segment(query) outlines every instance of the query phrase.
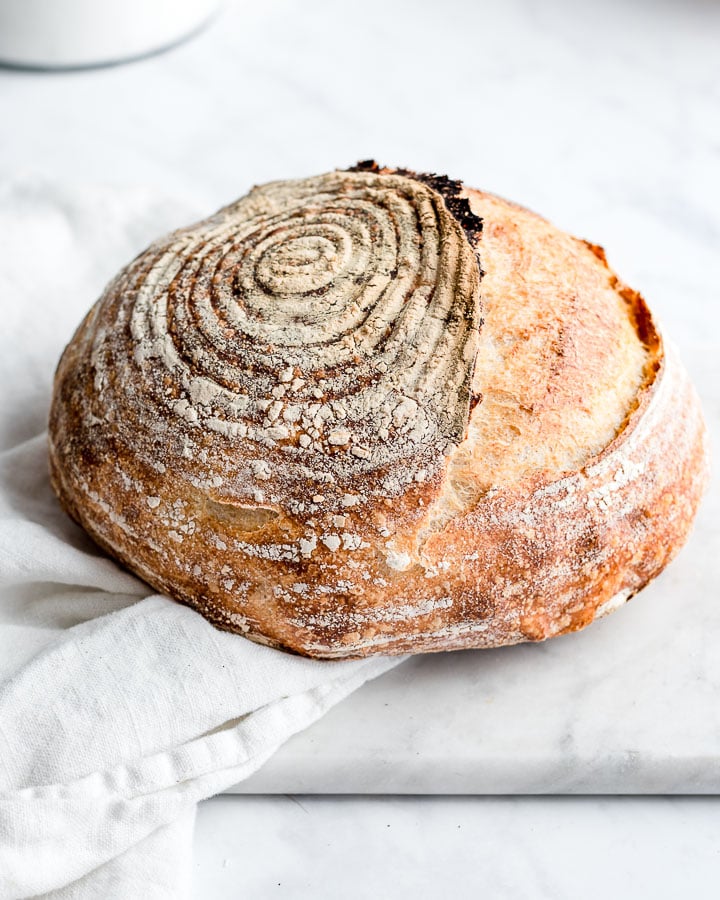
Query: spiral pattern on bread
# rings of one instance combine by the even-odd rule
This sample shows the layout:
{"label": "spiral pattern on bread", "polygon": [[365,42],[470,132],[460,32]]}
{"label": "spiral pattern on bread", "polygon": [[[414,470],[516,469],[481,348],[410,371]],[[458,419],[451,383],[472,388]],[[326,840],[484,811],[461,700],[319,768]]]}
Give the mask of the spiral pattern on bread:
{"label": "spiral pattern on bread", "polygon": [[[158,421],[173,424],[159,429],[159,440],[182,438],[190,454],[209,432],[244,445],[245,484],[252,493],[272,491],[273,482],[293,497],[297,510],[318,491],[340,503],[350,484],[368,494],[397,495],[411,482],[431,481],[442,469],[445,458],[466,434],[479,322],[479,264],[465,231],[435,189],[403,175],[336,171],[317,178],[264,185],[199,225],[177,232],[148,250],[110,287],[102,304],[118,322],[128,322],[134,347],[132,358],[118,354],[112,331],[97,323],[93,354],[97,379],[116,374],[104,390],[103,403],[111,407],[113,392],[131,393],[143,408],[156,407]],[[119,423],[130,443],[137,433],[133,422]]]}

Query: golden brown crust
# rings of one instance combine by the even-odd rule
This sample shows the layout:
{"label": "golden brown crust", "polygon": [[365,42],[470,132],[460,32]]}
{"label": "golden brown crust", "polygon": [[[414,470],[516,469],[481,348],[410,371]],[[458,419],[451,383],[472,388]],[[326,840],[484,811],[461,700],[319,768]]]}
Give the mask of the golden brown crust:
{"label": "golden brown crust", "polygon": [[[79,328],[58,366],[50,425],[51,477],[63,506],[102,546],[154,586],[191,605],[219,626],[292,651],[325,658],[494,646],[541,639],[582,627],[639,590],[664,567],[686,538],[707,477],[707,447],[700,406],[677,355],[663,346],[643,299],[616,279],[599,248],[570,237],[530,212],[486,193],[467,191],[471,207],[485,222],[479,245],[484,326],[479,330],[477,288],[463,240],[428,186],[413,187],[405,176],[367,172],[326,176],[300,183],[300,202],[322,208],[325,237],[346,228],[344,216],[374,216],[403,203],[390,217],[407,248],[426,246],[441,233],[447,264],[407,249],[415,274],[396,310],[431,276],[441,304],[445,285],[455,284],[441,317],[452,325],[439,337],[421,309],[410,322],[396,315],[395,330],[412,347],[388,376],[370,376],[366,365],[386,344],[346,356],[307,361],[288,315],[282,340],[296,347],[290,366],[276,348],[243,346],[253,365],[244,371],[234,340],[233,296],[222,292],[242,268],[258,321],[267,316],[266,299],[251,290],[283,290],[262,243],[283,229],[273,217],[288,199],[281,182],[250,194],[251,215],[270,223],[250,270],[242,267],[227,232],[239,205],[157,244],[119,275]],[[272,263],[302,281],[326,245],[299,229],[291,253],[280,247]],[[424,246],[403,232],[419,208],[427,230]],[[383,288],[395,290],[397,264],[385,258]],[[359,225],[348,259],[363,264]],[[358,397],[351,373],[365,391],[355,409],[343,396]],[[247,370],[268,381],[259,394]],[[433,358],[441,361],[440,377],[429,381]],[[301,326],[323,310],[307,306]],[[413,382],[394,376],[415,365]],[[301,456],[301,434],[313,455]],[[349,453],[357,445],[371,456]]]}

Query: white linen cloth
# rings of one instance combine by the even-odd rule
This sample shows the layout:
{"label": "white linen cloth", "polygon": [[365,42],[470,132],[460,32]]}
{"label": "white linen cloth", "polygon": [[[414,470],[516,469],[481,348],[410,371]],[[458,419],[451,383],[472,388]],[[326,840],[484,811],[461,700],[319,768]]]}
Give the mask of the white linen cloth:
{"label": "white linen cloth", "polygon": [[138,191],[62,188],[29,177],[0,185],[0,613],[0,898],[19,898],[42,894],[55,898],[183,898],[190,893],[192,829],[197,802],[236,783],[255,771],[288,737],[310,724],[354,689],[402,661],[398,658],[324,662],[295,657],[216,630],[195,612],[160,595],[112,562],[65,516],[53,496],[47,475],[45,425],[54,368],[65,342],[113,273],[153,238],[198,216],[197,210]]}

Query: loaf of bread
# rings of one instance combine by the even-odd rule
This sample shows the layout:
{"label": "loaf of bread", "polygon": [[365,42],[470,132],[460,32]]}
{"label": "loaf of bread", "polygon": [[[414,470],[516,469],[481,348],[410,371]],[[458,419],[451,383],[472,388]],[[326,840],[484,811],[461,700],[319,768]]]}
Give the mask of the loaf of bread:
{"label": "loaf of bread", "polygon": [[662,340],[646,303],[608,268],[602,248],[572,237],[522,207],[448,179],[362,163],[356,169],[261,186],[208,219],[161,238],[118,274],[78,328],[57,368],[50,420],[50,477],[63,507],[107,551],[154,587],[193,607],[217,626],[272,646],[315,657],[330,658],[496,646],[544,639],[581,628],[625,602],[662,570],[687,538],[707,477],[707,440],[698,399],[674,350]]}

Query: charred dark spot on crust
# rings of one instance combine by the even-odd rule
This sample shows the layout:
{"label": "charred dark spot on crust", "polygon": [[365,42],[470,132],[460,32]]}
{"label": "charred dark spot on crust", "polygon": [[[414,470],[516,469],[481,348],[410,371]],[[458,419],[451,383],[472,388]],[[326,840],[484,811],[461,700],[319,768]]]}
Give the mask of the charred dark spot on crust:
{"label": "charred dark spot on crust", "polygon": [[460,224],[472,246],[477,247],[482,231],[482,219],[473,213],[467,198],[460,196],[463,189],[463,182],[452,180],[447,176],[443,175],[416,173],[403,169],[398,169],[397,174],[414,179],[426,184],[442,196],[448,210]]}
{"label": "charred dark spot on crust", "polygon": [[644,299],[640,293],[626,286],[621,286],[619,290],[619,294],[631,309],[638,336],[648,349],[656,353],[659,348],[659,338],[649,309]]}
{"label": "charred dark spot on crust", "polygon": [[[467,198],[461,196],[463,189],[463,183],[458,180],[454,180],[445,175],[439,175],[435,173],[419,173],[403,168],[394,169],[380,166],[375,160],[370,159],[359,162],[347,171],[354,172],[371,172],[377,174],[394,174],[413,179],[425,184],[442,196],[446,207],[463,229],[472,247],[478,247],[483,225],[482,219],[473,213]],[[480,268],[480,278],[484,274]]]}
{"label": "charred dark spot on crust", "polygon": [[348,171],[365,171],[377,173],[381,171],[379,164],[373,159],[368,159],[366,160],[358,161],[355,166],[349,168]]}
{"label": "charred dark spot on crust", "polygon": [[606,266],[608,265],[606,255],[604,248],[600,245],[594,244],[586,240],[581,239],[583,244]]}
{"label": "charred dark spot on crust", "polygon": [[[637,334],[640,340],[655,358],[660,348],[660,339],[647,303],[639,292],[623,284],[609,268],[604,248],[581,238],[582,243],[599,259],[608,270],[610,287],[617,292],[627,305]],[[652,358],[650,368],[653,372],[657,370],[659,363],[657,359]]]}

